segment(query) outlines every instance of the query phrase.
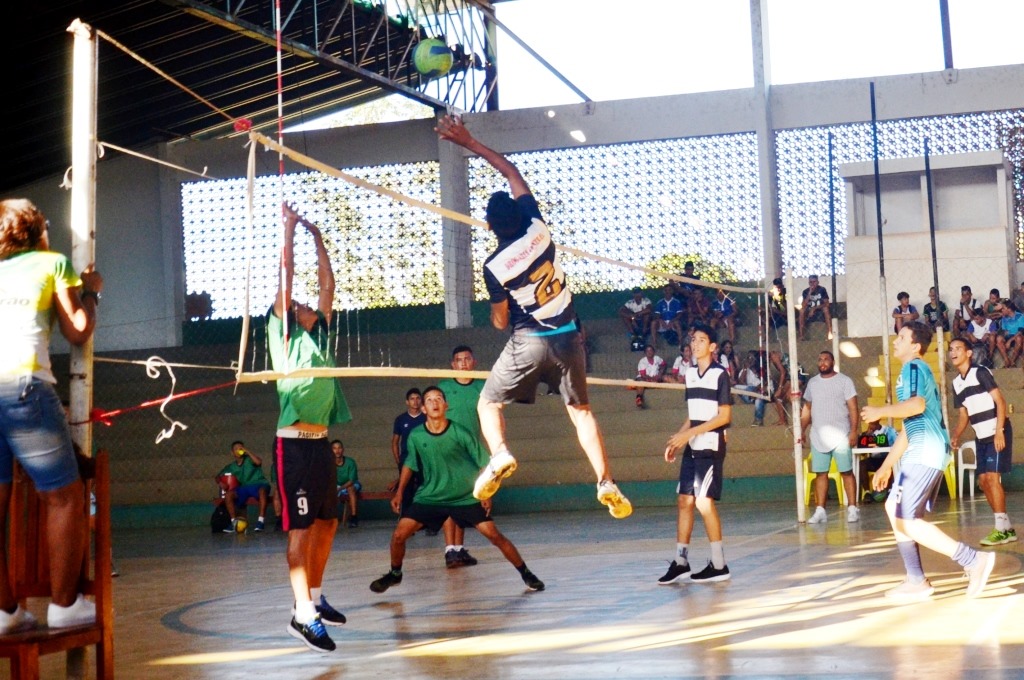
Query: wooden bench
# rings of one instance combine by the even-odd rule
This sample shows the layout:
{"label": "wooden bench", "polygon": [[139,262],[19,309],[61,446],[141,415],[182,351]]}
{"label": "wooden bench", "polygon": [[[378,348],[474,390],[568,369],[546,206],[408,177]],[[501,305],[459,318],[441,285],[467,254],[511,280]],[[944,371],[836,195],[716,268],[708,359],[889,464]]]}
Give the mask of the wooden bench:
{"label": "wooden bench", "polygon": [[[382,500],[389,501],[393,497],[393,493],[386,491],[373,492],[359,491],[358,498],[360,501],[369,500]],[[343,508],[341,514],[340,521],[342,526],[347,530],[350,512],[348,502],[339,496],[339,503]]]}
{"label": "wooden bench", "polygon": [[[86,461],[80,466],[85,485],[82,512],[88,514],[90,510],[90,492],[95,495],[96,508],[87,557],[83,566],[81,592],[95,597],[97,619],[94,624],[63,629],[39,628],[31,631],[0,637],[0,657],[10,659],[11,679],[37,680],[40,676],[40,656],[62,651],[67,652],[67,676],[84,677],[84,648],[95,645],[96,679],[111,680],[114,674],[113,621],[110,515],[110,488],[108,454],[101,448],[93,459],[79,459]],[[50,591],[46,533],[46,507],[24,470],[15,463],[9,514],[8,566],[15,596],[21,605],[30,597],[50,597]]]}

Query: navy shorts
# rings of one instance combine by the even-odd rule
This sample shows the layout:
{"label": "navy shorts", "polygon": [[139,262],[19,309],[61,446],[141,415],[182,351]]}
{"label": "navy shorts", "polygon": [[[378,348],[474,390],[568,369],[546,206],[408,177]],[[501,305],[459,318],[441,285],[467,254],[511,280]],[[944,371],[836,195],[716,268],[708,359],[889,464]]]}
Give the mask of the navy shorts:
{"label": "navy shorts", "polygon": [[677,493],[681,495],[691,495],[696,498],[705,497],[710,498],[716,501],[720,500],[723,486],[724,453],[716,454],[706,457],[695,457],[688,445],[682,455]]}
{"label": "navy shorts", "polygon": [[1011,472],[1012,462],[1012,443],[1013,433],[1008,419],[1004,427],[1005,447],[1000,453],[996,451],[994,442],[978,442],[976,451],[977,469],[977,474],[994,473],[1005,474]]}
{"label": "navy shorts", "polygon": [[895,508],[894,517],[906,520],[923,518],[927,512],[931,512],[937,497],[940,484],[944,478],[944,471],[918,464],[902,465],[886,502],[887,507],[891,504]]}
{"label": "navy shorts", "polygon": [[276,438],[274,451],[279,493],[282,500],[282,528],[286,531],[293,529],[309,529],[316,519],[337,520],[336,468],[329,440],[325,437],[312,439]]}
{"label": "navy shorts", "polygon": [[236,489],[236,502],[240,505],[245,505],[249,499],[259,500],[259,490],[265,488],[269,494],[270,489],[269,484],[251,484],[249,485],[241,486]]}
{"label": "navy shorts", "polygon": [[460,528],[477,525],[484,522],[493,521],[480,503],[456,506],[444,505],[444,506],[413,503],[407,507],[403,507],[401,517],[411,519],[421,524],[430,531],[439,531],[446,520],[451,517]]}
{"label": "navy shorts", "polygon": [[505,404],[513,402],[532,404],[536,398],[538,386],[541,381],[552,387],[557,385],[566,405],[588,405],[586,375],[586,356],[581,334],[575,330],[566,332],[545,336],[532,335],[530,331],[517,331],[513,333],[491,370],[481,393],[481,398],[487,401]]}

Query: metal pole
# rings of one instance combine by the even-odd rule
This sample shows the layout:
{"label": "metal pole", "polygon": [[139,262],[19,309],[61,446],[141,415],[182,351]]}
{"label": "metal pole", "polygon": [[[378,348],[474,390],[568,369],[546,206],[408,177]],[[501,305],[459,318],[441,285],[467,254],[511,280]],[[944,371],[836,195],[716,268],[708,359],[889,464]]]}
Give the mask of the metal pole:
{"label": "metal pole", "polygon": [[948,70],[954,68],[953,63],[953,56],[951,36],[949,16],[948,0],[939,0],[941,28],[943,42],[944,64],[944,69]]}
{"label": "metal pole", "polygon": [[[936,292],[936,305],[939,301],[939,286],[938,277],[933,188],[930,164],[930,156],[929,141],[926,136],[923,141],[926,190],[933,275],[933,282]],[[938,365],[940,392],[940,398],[944,424],[948,430],[950,423],[948,408],[948,397],[946,387],[946,374],[944,336],[941,325],[937,328],[936,341],[939,361]],[[923,354],[928,348],[922,348]]]}
{"label": "metal pole", "polygon": [[888,338],[889,334],[889,324],[886,312],[888,307],[883,238],[883,220],[882,215],[877,117],[874,81],[870,85],[870,102],[872,126],[873,158],[876,208],[877,239],[879,259],[880,281],[880,297],[881,339],[882,343],[885,391],[886,404],[892,404],[892,390],[890,350]]}
{"label": "metal pole", "polygon": [[829,184],[829,219],[831,266],[831,326],[830,333],[833,346],[832,351],[835,358],[835,368],[837,372],[841,371],[841,356],[839,350],[839,325],[837,315],[838,306],[837,299],[837,281],[835,223],[835,198],[834,175],[834,139],[833,132],[828,132],[828,162]]}
{"label": "metal pole", "polygon": [[[800,402],[799,379],[797,367],[797,342],[795,330],[795,310],[792,296],[787,294],[788,347],[790,358],[790,376],[791,388],[790,395],[792,412],[793,434],[793,458],[796,489],[797,515],[798,522],[803,523],[806,518],[806,507],[804,495],[804,471],[802,443],[802,431],[800,419]],[[787,291],[793,291],[793,273],[791,269],[787,271],[785,283]]]}

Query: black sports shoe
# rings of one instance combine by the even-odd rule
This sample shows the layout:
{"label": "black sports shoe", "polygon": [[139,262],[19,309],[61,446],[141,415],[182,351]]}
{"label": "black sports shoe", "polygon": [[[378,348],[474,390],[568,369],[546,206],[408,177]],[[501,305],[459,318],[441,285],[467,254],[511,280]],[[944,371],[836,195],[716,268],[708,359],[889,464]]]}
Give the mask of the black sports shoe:
{"label": "black sports shoe", "polygon": [[445,562],[446,568],[451,569],[463,566],[459,555],[459,551],[455,550],[450,550],[445,552]]}
{"label": "black sports shoe", "polygon": [[522,574],[522,578],[528,589],[535,591],[543,591],[546,585],[527,568]]}
{"label": "black sports shoe", "polygon": [[348,522],[348,528],[358,528],[359,524],[358,516],[351,516]]}
{"label": "black sports shoe", "polygon": [[370,590],[376,593],[383,593],[391,587],[400,584],[402,581],[402,573],[395,574],[393,571],[389,571],[382,576],[371,583]]}
{"label": "black sports shoe", "polygon": [[716,569],[713,565],[713,563],[709,561],[706,567],[699,572],[691,574],[691,581],[715,582],[729,580],[730,574],[727,564],[721,569]]}
{"label": "black sports shoe", "polygon": [[474,566],[478,564],[477,559],[473,557],[469,554],[467,549],[463,548],[457,551],[457,558],[461,566]]}
{"label": "black sports shoe", "polygon": [[323,624],[318,615],[309,624],[298,624],[293,616],[287,630],[290,635],[300,640],[313,651],[324,653],[330,652],[335,650],[336,646],[333,640],[329,637]]}
{"label": "black sports shoe", "polygon": [[691,572],[690,564],[680,565],[674,559],[670,564],[666,573],[661,577],[657,581],[659,585],[666,585],[677,582]]}
{"label": "black sports shoe", "polygon": [[324,625],[339,626],[344,624],[348,621],[345,616],[328,603],[325,596],[321,595],[319,603],[314,606]]}

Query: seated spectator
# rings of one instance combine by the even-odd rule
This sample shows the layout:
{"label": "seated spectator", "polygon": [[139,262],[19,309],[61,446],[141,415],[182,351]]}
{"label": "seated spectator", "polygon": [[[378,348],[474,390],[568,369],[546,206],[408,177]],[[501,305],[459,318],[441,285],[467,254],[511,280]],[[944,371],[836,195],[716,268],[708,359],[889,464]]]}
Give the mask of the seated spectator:
{"label": "seated spectator", "polygon": [[716,299],[711,305],[710,316],[710,325],[712,329],[716,329],[721,326],[725,326],[728,330],[729,340],[734,343],[735,341],[735,326],[736,308],[732,299],[728,297],[723,289],[719,288],[716,292]]}
{"label": "seated spectator", "polygon": [[731,385],[736,385],[737,379],[740,371],[737,358],[735,353],[733,340],[725,340],[722,344],[718,351],[718,361],[726,370],[729,376]]}
{"label": "seated spectator", "polygon": [[992,357],[994,356],[999,326],[997,322],[986,318],[981,308],[975,308],[972,312],[973,318],[966,330],[960,337],[964,338],[971,345],[975,363],[980,366],[992,368]]}
{"label": "seated spectator", "polygon": [[1011,368],[1015,366],[1016,360],[1024,346],[1024,316],[1010,301],[1003,301],[1000,305],[1001,319],[999,323],[999,330],[996,335],[996,346],[1003,360],[1004,368]]}
{"label": "seated spectator", "polygon": [[357,465],[354,459],[345,456],[344,446],[341,440],[336,439],[331,442],[332,451],[336,468],[336,475],[337,495],[340,503],[348,503],[349,515],[348,528],[358,528],[358,497],[362,487],[358,479]]}
{"label": "seated spectator", "polygon": [[619,311],[619,316],[631,338],[639,338],[641,342],[645,342],[650,331],[653,309],[651,301],[643,295],[642,291],[639,287],[635,287],[632,292],[632,297],[626,301]]}
{"label": "seated spectator", "polygon": [[[777,417],[776,425],[788,425],[787,412],[785,406],[788,400],[791,382],[789,372],[789,360],[788,355],[783,355],[781,351],[774,350],[768,353],[768,361],[770,368],[776,371],[775,389],[771,392],[773,404],[775,408]],[[769,390],[772,386],[772,381],[768,381]]]}
{"label": "seated spectator", "polygon": [[920,315],[914,306],[909,303],[910,296],[908,292],[900,291],[897,297],[899,305],[893,309],[892,314],[894,321],[894,332],[898,334],[899,330],[908,322],[918,319]]}
{"label": "seated spectator", "polygon": [[1024,311],[1024,281],[1022,281],[1019,288],[1015,290],[1011,297],[1011,300],[1018,311]]}
{"label": "seated spectator", "polygon": [[935,288],[931,287],[928,294],[929,302],[923,307],[923,315],[926,321],[932,328],[937,329],[941,327],[943,331],[949,332],[950,328],[948,309],[945,304],[937,299]]}
{"label": "seated spectator", "polygon": [[[888,453],[888,449],[896,442],[897,434],[894,428],[888,425],[883,425],[880,421],[876,420],[867,424],[858,444],[859,447],[882,448],[880,453],[860,457],[860,476],[861,488],[859,492],[864,501],[882,502],[887,498],[888,489],[876,492],[871,492],[869,477],[869,472],[877,472]],[[886,444],[880,444],[879,439],[885,440]],[[889,484],[891,488],[892,479]]]}
{"label": "seated spectator", "polygon": [[798,320],[799,340],[806,340],[806,323],[819,319],[823,320],[827,329],[827,338],[832,340],[830,301],[827,291],[819,285],[818,275],[810,275],[808,279],[808,288],[804,289],[801,295],[802,302]]}
{"label": "seated spectator", "polygon": [[998,321],[1002,318],[1002,312],[1000,306],[1001,299],[999,290],[995,288],[990,290],[989,297],[982,305],[982,310],[987,319]]}
{"label": "seated spectator", "polygon": [[[691,324],[700,323],[708,323],[710,319],[710,307],[704,293],[704,288],[698,284],[685,281],[683,282],[675,282],[675,293],[685,307],[683,311]],[[687,261],[684,265],[684,270],[680,275],[696,281],[701,279],[695,272],[693,262]]]}
{"label": "seated spectator", "polygon": [[965,285],[961,287],[961,294],[957,309],[954,313],[953,328],[952,330],[955,335],[959,335],[967,331],[967,327],[972,321],[974,309],[978,308],[978,303],[972,296],[972,292],[970,286]]}
{"label": "seated spectator", "polygon": [[663,291],[664,297],[655,304],[653,315],[651,341],[656,348],[658,336],[663,334],[666,345],[678,345],[683,336],[682,324],[683,320],[683,303],[673,295],[674,289],[672,285],[665,285]]}
{"label": "seated spectator", "polygon": [[786,290],[781,278],[775,278],[769,291],[768,300],[768,305],[770,313],[770,322],[773,328],[787,325],[787,309]]}
{"label": "seated spectator", "polygon": [[245,449],[243,441],[232,442],[231,449],[233,461],[221,469],[216,478],[223,492],[223,501],[231,519],[231,527],[224,529],[224,533],[234,533],[237,529],[239,508],[244,516],[247,502],[251,499],[258,499],[258,518],[253,530],[258,533],[264,530],[266,509],[271,487],[262,471],[262,458]]}
{"label": "seated spectator", "polygon": [[689,342],[680,346],[680,356],[676,358],[672,368],[663,376],[663,381],[667,383],[685,384],[685,372],[687,367],[695,364],[692,355],[692,351]]}
{"label": "seated spectator", "polygon": [[[638,363],[637,374],[635,380],[645,382],[649,382],[658,383],[663,381],[666,365],[663,359],[655,354],[655,350],[653,346],[649,344],[644,347],[644,355]],[[637,387],[636,406],[643,409],[645,405],[644,397],[645,387]]]}

